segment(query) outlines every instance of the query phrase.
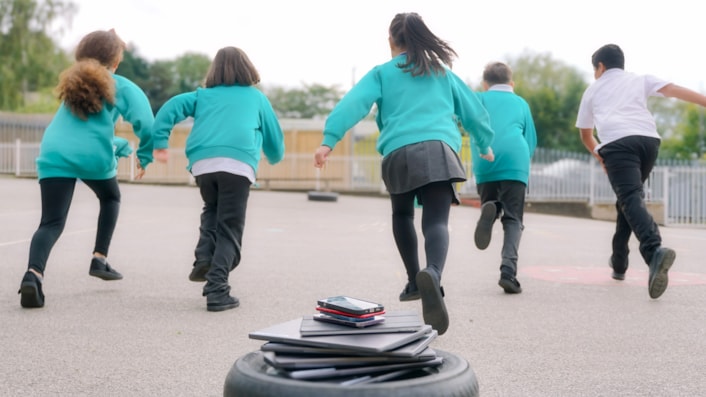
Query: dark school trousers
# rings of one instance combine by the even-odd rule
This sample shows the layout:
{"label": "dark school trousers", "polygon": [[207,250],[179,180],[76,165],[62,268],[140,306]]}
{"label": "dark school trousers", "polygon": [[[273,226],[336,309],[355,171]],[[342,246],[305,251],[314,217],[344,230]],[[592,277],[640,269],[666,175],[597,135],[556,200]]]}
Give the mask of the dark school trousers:
{"label": "dark school trousers", "polygon": [[241,246],[244,228],[247,205],[251,182],[245,177],[225,172],[216,172],[200,175],[195,177],[204,204],[200,220],[199,237],[195,251],[196,261],[201,262],[208,262],[212,265],[205,277],[207,281],[202,289],[204,297],[210,294],[223,295],[229,293],[230,289],[228,282],[229,273],[239,264],[241,257]]}
{"label": "dark school trousers", "polygon": [[[42,214],[40,224],[33,236],[30,244],[29,261],[29,267],[44,275],[48,258],[53,247],[63,231],[66,223],[76,184],[76,178],[58,178],[46,178],[39,180],[41,195]],[[100,205],[94,251],[107,256],[112,238],[118,219],[121,196],[116,177],[104,180],[82,180],[95,194],[99,200]]]}
{"label": "dark school trousers", "polygon": [[523,182],[511,180],[501,180],[481,183],[477,185],[477,191],[481,200],[481,204],[488,202],[494,202],[497,210],[496,219],[499,217],[503,226],[504,236],[503,244],[501,252],[501,260],[500,271],[509,276],[515,277],[517,274],[517,266],[519,255],[519,246],[522,233],[524,229],[523,219],[526,193],[526,186]]}
{"label": "dark school trousers", "polygon": [[610,183],[617,198],[616,205],[617,214],[616,227],[612,243],[613,252],[612,257],[614,265],[617,270],[623,265],[627,269],[628,244],[632,231],[638,240],[640,252],[645,262],[649,264],[654,253],[661,245],[661,237],[658,226],[645,206],[644,184],[652,170],[656,161],[660,144],[660,140],[656,138],[640,136],[629,136],[607,144],[599,149],[599,154],[602,158]]}

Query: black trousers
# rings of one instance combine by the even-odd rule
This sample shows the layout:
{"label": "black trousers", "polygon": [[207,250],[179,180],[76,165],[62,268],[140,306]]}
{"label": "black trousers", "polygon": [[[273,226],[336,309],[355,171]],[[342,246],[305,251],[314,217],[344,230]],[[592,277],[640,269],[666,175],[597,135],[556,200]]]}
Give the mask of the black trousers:
{"label": "black trousers", "polygon": [[416,276],[420,269],[417,236],[414,221],[415,210],[414,205],[415,196],[419,195],[423,204],[421,226],[424,239],[424,244],[427,268],[435,272],[440,280],[447,257],[449,242],[448,222],[451,204],[455,198],[454,189],[449,181],[431,183],[423,186],[416,190],[400,194],[391,194],[393,236],[407,273],[408,281],[414,284]]}
{"label": "black trousers", "polygon": [[[51,251],[64,229],[75,189],[76,178],[46,178],[39,181],[41,194],[42,212],[40,224],[31,239],[29,258],[29,267],[43,274]],[[107,256],[119,213],[121,196],[117,179],[116,177],[105,180],[82,180],[96,195],[99,200],[100,205],[94,251]]]}
{"label": "black trousers", "polygon": [[656,249],[660,247],[662,241],[658,226],[646,208],[645,201],[644,184],[652,170],[656,161],[660,144],[660,140],[656,138],[637,136],[629,136],[610,143],[599,149],[610,183],[617,197],[616,206],[617,212],[616,227],[612,242],[612,260],[617,271],[621,265],[627,268],[628,244],[632,231],[639,242],[640,252],[645,262],[649,263]]}
{"label": "black trousers", "polygon": [[500,268],[501,272],[513,277],[517,276],[517,264],[519,256],[519,246],[522,233],[524,229],[523,218],[525,202],[526,186],[523,182],[507,180],[482,183],[477,185],[477,191],[481,199],[481,203],[494,202],[497,210],[496,219],[499,217],[503,226],[504,234],[504,239],[501,254],[501,263]]}
{"label": "black trousers", "polygon": [[244,228],[247,205],[251,182],[245,177],[225,172],[214,172],[195,177],[204,205],[200,220],[199,237],[195,251],[196,261],[211,263],[210,269],[205,277],[207,281],[203,289],[203,296],[211,294],[221,295],[229,293],[230,289],[228,281],[229,273],[239,264],[241,257],[241,246]]}

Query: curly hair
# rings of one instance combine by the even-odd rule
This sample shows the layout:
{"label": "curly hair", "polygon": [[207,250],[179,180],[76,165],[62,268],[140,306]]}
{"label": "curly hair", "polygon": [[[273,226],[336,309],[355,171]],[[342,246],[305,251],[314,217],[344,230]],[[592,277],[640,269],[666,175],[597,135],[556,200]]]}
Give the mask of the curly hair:
{"label": "curly hair", "polygon": [[76,63],[61,73],[57,90],[59,99],[77,116],[85,121],[90,114],[98,113],[102,110],[104,101],[113,104],[115,99],[115,82],[110,71],[96,60],[86,59]]}
{"label": "curly hair", "polygon": [[113,104],[115,100],[115,82],[109,68],[120,62],[126,44],[118,37],[114,30],[107,31],[95,31],[83,37],[75,52],[76,63],[60,73],[59,82],[55,90],[60,100],[78,117],[85,120],[91,115],[101,111],[105,102]]}

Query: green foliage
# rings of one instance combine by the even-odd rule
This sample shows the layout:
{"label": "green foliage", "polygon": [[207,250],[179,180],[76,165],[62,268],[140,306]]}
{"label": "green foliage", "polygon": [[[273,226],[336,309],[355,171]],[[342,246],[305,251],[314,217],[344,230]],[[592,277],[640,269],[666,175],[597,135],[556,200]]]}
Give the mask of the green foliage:
{"label": "green foliage", "polygon": [[175,73],[175,81],[177,86],[177,90],[184,92],[192,91],[201,86],[209,69],[211,61],[207,55],[190,52],[179,57],[174,61]]}
{"label": "green foliage", "polygon": [[688,159],[704,159],[706,152],[706,115],[702,107],[689,103],[679,102],[680,106],[675,107],[681,110],[681,117],[679,122],[677,123],[671,136],[664,138],[660,149],[660,157],[665,158]]}
{"label": "green foliage", "polygon": [[575,125],[577,112],[583,92],[588,85],[579,71],[553,58],[547,54],[533,54],[526,52],[518,57],[507,62],[513,70],[513,78],[515,82],[515,92],[527,101],[532,112],[537,132],[538,146],[548,148],[575,151],[585,151]]}
{"label": "green foliage", "polygon": [[51,114],[55,113],[60,104],[60,102],[54,93],[53,88],[45,88],[40,91],[32,94],[29,99],[25,101],[25,105],[19,108],[14,110],[16,113],[33,114]]}
{"label": "green foliage", "polygon": [[263,91],[272,104],[275,111],[280,118],[301,118],[306,119],[325,118],[331,111],[335,105],[342,97],[344,93],[342,89],[335,85],[329,87],[318,84],[305,85],[303,88],[287,89],[280,87],[263,87]]}
{"label": "green foliage", "polygon": [[38,91],[56,84],[58,73],[70,64],[68,56],[56,44],[50,35],[49,29],[57,18],[71,19],[76,9],[73,3],[56,0],[1,0],[0,5],[0,82],[0,110],[17,110],[25,106],[25,101],[29,93]]}
{"label": "green foliage", "polygon": [[152,109],[156,113],[168,99],[180,93],[193,91],[199,87],[204,79],[212,61],[205,54],[187,53],[173,60],[158,60],[151,64],[137,53],[136,48],[129,48],[124,54],[123,60],[115,73],[130,79],[143,89],[150,101]]}

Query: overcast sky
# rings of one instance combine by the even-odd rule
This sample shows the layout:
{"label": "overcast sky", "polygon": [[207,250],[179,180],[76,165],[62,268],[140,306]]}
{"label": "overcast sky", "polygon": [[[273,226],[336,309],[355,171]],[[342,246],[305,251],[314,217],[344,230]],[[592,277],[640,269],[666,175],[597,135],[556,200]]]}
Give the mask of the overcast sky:
{"label": "overcast sky", "polygon": [[212,58],[220,47],[237,46],[247,53],[260,73],[263,84],[274,84],[294,87],[306,84],[338,85],[346,89],[372,67],[391,58],[387,41],[389,23],[397,12],[418,12],[433,32],[450,43],[459,56],[452,67],[465,81],[478,84],[485,64],[490,61],[506,61],[523,53],[550,54],[552,58],[582,71],[588,83],[593,80],[590,56],[601,45],[611,43],[619,44],[626,54],[626,71],[652,74],[699,91],[706,91],[706,48],[703,9],[696,0],[653,0],[644,2],[613,0],[572,1],[568,0],[510,0],[488,1],[450,0],[254,0],[247,1],[215,0],[183,1],[179,0],[72,0],[79,8],[70,26],[65,26],[59,42],[71,52],[83,35],[93,30],[114,28],[125,41],[135,46],[139,55],[151,61],[173,59],[187,52],[197,52]]}

